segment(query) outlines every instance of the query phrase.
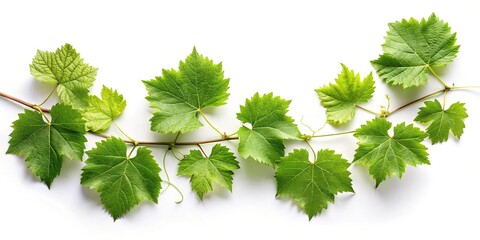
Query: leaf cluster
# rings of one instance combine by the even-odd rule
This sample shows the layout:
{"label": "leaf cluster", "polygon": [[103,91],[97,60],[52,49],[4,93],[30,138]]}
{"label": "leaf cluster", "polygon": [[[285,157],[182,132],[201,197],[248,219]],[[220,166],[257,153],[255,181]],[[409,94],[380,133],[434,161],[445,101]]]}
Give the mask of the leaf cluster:
{"label": "leaf cluster", "polygon": [[[230,79],[225,78],[222,63],[217,63],[199,53],[195,48],[175,69],[163,69],[160,76],[142,81],[148,93],[146,97],[152,111],[151,130],[163,134],[177,134],[175,140],[167,145],[173,156],[179,159],[177,175],[190,178],[191,187],[201,201],[215,188],[222,187],[232,191],[234,172],[241,167],[232,149],[218,142],[208,151],[204,151],[205,142],[191,142],[193,149],[179,157],[174,152],[181,152],[176,141],[180,135],[194,131],[207,124],[222,137],[214,142],[238,139],[238,154],[243,159],[255,161],[273,168],[277,184],[277,197],[288,198],[297,204],[311,219],[333,203],[336,195],[345,192],[354,192],[349,169],[352,163],[367,167],[377,186],[392,176],[402,177],[408,167],[431,163],[423,140],[428,137],[432,144],[448,141],[450,134],[460,139],[465,127],[464,121],[468,116],[464,103],[458,102],[446,106],[446,93],[453,88],[440,79],[434,70],[453,61],[460,47],[456,43],[456,33],[452,33],[449,25],[433,14],[427,19],[410,19],[390,23],[381,55],[371,62],[379,77],[387,84],[407,88],[426,85],[430,73],[445,86],[443,104],[439,100],[425,101],[413,121],[427,125],[426,132],[412,123],[403,122],[395,124],[386,119],[392,112],[383,107],[380,114],[361,106],[375,97],[375,77],[370,73],[364,78],[342,63],[340,72],[334,81],[315,90],[326,113],[327,122],[335,126],[343,125],[354,119],[358,107],[375,115],[354,131],[354,137],[358,139],[357,147],[351,163],[331,149],[314,150],[309,141],[323,135],[302,134],[294,120],[288,113],[291,101],[270,93],[262,94],[257,92],[241,105],[236,116],[240,126],[234,135],[223,133],[213,126],[205,109],[221,106],[227,104]],[[48,100],[34,106],[35,110],[25,110],[12,125],[13,129],[7,152],[23,156],[28,169],[49,187],[60,173],[63,159],[83,160],[87,132],[102,133],[113,124],[134,146],[129,146],[120,137],[110,137],[97,143],[94,148],[86,151],[87,158],[82,169],[81,184],[98,192],[102,203],[114,220],[122,217],[143,200],[157,203],[162,185],[161,170],[149,147],[138,147],[139,143],[122,131],[115,121],[124,111],[127,105],[123,96],[115,90],[104,86],[100,96],[91,95],[89,89],[94,83],[98,69],[87,64],[69,43],[52,52],[38,50],[30,66],[31,73],[37,80],[54,86],[52,92],[58,94],[60,102],[52,106],[49,117],[40,107]],[[286,154],[286,141],[304,141],[313,154],[311,159],[308,148],[297,148]],[[164,168],[167,179],[166,184],[172,185]]]}

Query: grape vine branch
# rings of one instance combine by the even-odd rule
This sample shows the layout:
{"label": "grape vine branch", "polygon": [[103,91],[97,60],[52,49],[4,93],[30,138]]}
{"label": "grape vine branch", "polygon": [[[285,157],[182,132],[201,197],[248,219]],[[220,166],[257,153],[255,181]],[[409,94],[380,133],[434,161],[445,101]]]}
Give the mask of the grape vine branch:
{"label": "grape vine branch", "polygon": [[[424,139],[428,137],[433,145],[447,141],[452,135],[460,139],[465,127],[464,120],[468,115],[464,103],[458,102],[446,106],[447,93],[458,90],[476,88],[480,86],[450,86],[435,72],[436,68],[444,67],[455,59],[460,46],[456,44],[456,33],[452,33],[448,24],[433,14],[426,19],[417,20],[413,18],[390,23],[381,56],[371,62],[381,80],[388,84],[408,88],[427,85],[430,75],[444,87],[390,110],[390,98],[386,95],[388,104],[375,111],[361,105],[371,99],[376,88],[372,72],[361,80],[360,75],[344,65],[334,82],[314,90],[326,112],[326,122],[337,127],[354,119],[357,108],[370,114],[374,117],[354,130],[321,134],[304,124],[312,133],[301,133],[293,118],[287,115],[290,101],[272,94],[255,94],[241,105],[237,117],[241,124],[239,130],[229,134],[218,129],[208,118],[202,109],[223,105],[227,103],[230,78],[225,78],[221,62],[217,64],[194,49],[184,61],[180,61],[178,69],[162,69],[162,75],[143,82],[148,93],[146,98],[152,110],[151,130],[163,134],[176,134],[173,141],[150,141],[133,139],[115,121],[126,109],[126,100],[116,90],[103,86],[100,96],[91,95],[89,89],[93,84],[98,69],[87,64],[70,44],[65,44],[54,52],[38,51],[30,67],[30,72],[37,80],[54,86],[43,102],[37,104],[0,92],[0,97],[19,104],[26,108],[13,123],[7,153],[23,156],[29,170],[49,187],[60,173],[64,158],[82,161],[85,152],[87,157],[81,176],[81,184],[98,192],[103,206],[114,220],[122,217],[143,200],[157,203],[159,195],[171,186],[179,192],[182,201],[184,197],[179,188],[171,182],[166,166],[168,152],[179,162],[177,175],[190,178],[191,187],[201,201],[213,188],[213,183],[232,191],[234,171],[240,168],[236,155],[223,142],[238,141],[238,155],[242,158],[256,161],[276,169],[277,197],[288,198],[297,203],[310,219],[333,203],[336,195],[343,192],[354,192],[348,168],[353,164],[365,166],[376,182],[376,187],[392,175],[401,178],[408,165],[413,166],[430,163]],[[311,143],[314,139],[352,134],[358,141],[354,157],[351,162],[329,149],[316,150]],[[393,126],[386,118],[420,102],[424,103],[413,121],[427,125],[426,131],[405,122]],[[205,123],[220,137],[196,141],[179,141],[179,136],[203,127]],[[166,180],[160,178],[161,168],[150,150],[151,145],[167,147],[161,163]],[[103,138],[94,148],[85,151],[86,132]],[[302,141],[306,146],[285,154],[285,140]],[[50,108],[42,107],[56,93],[61,101]],[[104,133],[112,124],[123,137],[110,136]],[[182,153],[176,146],[190,146],[189,154]],[[443,94],[442,103],[436,98]],[[207,144],[215,145],[207,150]],[[162,190],[162,182],[168,185]],[[393,127],[393,136],[388,132]]]}
{"label": "grape vine branch", "polygon": [[[175,141],[150,141],[140,140],[136,142],[130,139],[123,139],[124,142],[131,145],[146,146],[168,146],[172,147],[173,145],[184,146],[196,146],[200,144],[204,144],[221,142],[226,141],[238,140],[239,138],[235,136],[226,135],[221,133],[222,137],[218,138],[196,141],[177,142]],[[480,86],[455,86],[436,91],[411,101],[389,112],[383,117],[387,117],[397,112],[414,104],[452,90],[480,88]],[[49,113],[50,109],[42,107],[24,100],[17,98],[2,92],[0,92],[0,97],[20,104],[26,107],[36,110],[39,108],[42,112]],[[353,130],[351,131],[340,132],[323,134],[307,135],[303,135],[301,141],[308,140],[314,138],[319,138],[335,136],[341,135],[352,134],[356,131]],[[108,138],[112,137],[106,134],[89,131],[88,133],[97,136],[104,138]],[[378,116],[382,114],[366,109],[359,105],[355,106],[373,115]],[[222,133],[218,131],[216,132]]]}

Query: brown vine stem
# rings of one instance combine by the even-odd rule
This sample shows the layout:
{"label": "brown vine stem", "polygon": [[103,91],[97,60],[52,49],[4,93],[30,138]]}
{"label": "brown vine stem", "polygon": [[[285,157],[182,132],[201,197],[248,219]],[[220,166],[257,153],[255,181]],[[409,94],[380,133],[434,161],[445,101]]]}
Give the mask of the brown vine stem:
{"label": "brown vine stem", "polygon": [[[178,142],[164,141],[137,141],[137,145],[146,146],[166,146],[171,147],[172,145],[179,146],[195,146],[199,144],[205,144],[218,142],[227,141],[237,140],[240,138],[236,137],[229,137],[225,138],[221,137],[223,138],[218,138],[214,139],[199,141]],[[105,138],[109,138],[112,136],[105,134],[101,133],[89,132],[90,134],[95,135],[99,137]],[[124,139],[123,141],[128,144],[134,144],[134,142],[130,140]]]}
{"label": "brown vine stem", "polygon": [[30,103],[23,100],[9,95],[2,92],[0,92],[0,96],[6,99],[8,99],[12,101],[28,107],[35,110],[39,109],[43,112],[45,113],[49,113],[50,111],[51,110],[46,108],[40,107],[35,104]]}
{"label": "brown vine stem", "polygon": [[395,113],[411,105],[429,98],[433,97],[442,93],[445,93],[453,89],[449,88],[444,88],[444,89],[436,91],[432,93],[428,94],[424,96],[409,102],[391,111],[390,111],[386,117],[390,116],[390,115]]}
{"label": "brown vine stem", "polygon": [[[171,141],[135,141],[124,139],[123,140],[126,144],[138,145],[163,146],[173,147],[173,145],[178,146],[196,146],[204,144],[220,142],[237,140],[240,138],[237,136],[230,136],[236,133],[230,135],[222,134],[222,137],[213,139],[198,141],[173,142]],[[401,106],[394,110],[390,111],[386,117],[416,103],[443,93],[446,93],[452,90],[472,88],[480,88],[480,86],[461,86],[455,87],[446,87],[445,88],[431,93],[417,99],[411,101]],[[35,110],[40,110],[45,113],[49,113],[51,109],[44,108],[15,97],[9,95],[2,92],[0,92],[0,97],[4,98]],[[311,136],[309,137],[313,138],[317,138],[335,136],[341,135],[350,134],[354,133],[356,131],[345,131],[347,132],[342,132],[326,134],[319,134]],[[110,138],[111,136],[101,133],[97,133],[89,131],[89,133],[103,138]]]}

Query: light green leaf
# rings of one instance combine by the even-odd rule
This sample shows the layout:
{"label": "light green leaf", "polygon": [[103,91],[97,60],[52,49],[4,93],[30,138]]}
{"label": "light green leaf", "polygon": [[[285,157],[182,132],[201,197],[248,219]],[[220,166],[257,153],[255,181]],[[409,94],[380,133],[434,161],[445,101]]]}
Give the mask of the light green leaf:
{"label": "light green leaf", "polygon": [[307,150],[303,149],[295,149],[292,153],[282,158],[276,173],[277,187],[277,196],[290,198],[300,206],[310,219],[328,207],[329,202],[333,203],[335,195],[342,192],[353,192],[349,169],[350,163],[332,150],[327,149],[318,151],[317,156],[314,162],[309,161],[309,154]]}
{"label": "light green leaf", "polygon": [[86,120],[86,127],[94,132],[103,132],[109,128],[113,120],[120,116],[124,110],[126,106],[126,102],[122,95],[115,91],[110,88],[103,86],[101,93],[102,100],[96,96],[90,96],[88,100],[89,105],[82,114],[84,119]]}
{"label": "light green leaf", "polygon": [[192,190],[196,192],[199,198],[203,200],[205,194],[208,192],[213,190],[212,181],[232,191],[233,170],[240,168],[233,153],[226,147],[219,144],[216,144],[212,149],[210,156],[206,157],[198,150],[193,150],[181,160],[179,164],[178,175],[183,176],[191,177]]}
{"label": "light green leaf", "polygon": [[422,123],[427,123],[431,122],[426,131],[433,144],[446,141],[449,136],[449,132],[452,131],[453,135],[460,138],[463,133],[463,130],[465,126],[464,119],[468,117],[468,115],[464,106],[466,104],[458,102],[453,104],[446,110],[444,110],[439,101],[435,99],[435,101],[426,101],[424,107],[421,107],[415,120]]}
{"label": "light green leaf", "polygon": [[360,75],[355,73],[342,64],[342,71],[338,76],[334,84],[330,83],[328,86],[326,85],[316,90],[322,104],[326,109],[327,119],[331,124],[340,125],[348,122],[354,117],[357,103],[364,102],[368,102],[375,90],[374,82],[371,72],[362,82],[360,79]]}
{"label": "light green leaf", "polygon": [[393,132],[393,137],[388,134],[389,129],[392,127],[392,123],[383,118],[376,118],[357,129],[354,136],[359,139],[358,146],[353,162],[364,166],[368,166],[370,175],[372,175],[376,181],[376,187],[388,177],[395,175],[400,178],[404,172],[407,164],[413,166],[424,164],[429,164],[427,149],[422,143],[427,134],[410,124],[409,126],[402,123],[395,126]]}
{"label": "light green leaf", "polygon": [[135,206],[145,199],[157,203],[159,192],[161,188],[161,180],[159,173],[161,170],[152,155],[150,150],[145,147],[139,147],[135,157],[127,156],[127,145],[119,138],[114,137],[96,143],[96,147],[87,152],[88,158],[85,165],[82,169],[82,173],[81,184],[95,190],[100,193],[101,201],[107,211],[115,220],[123,216]]}
{"label": "light green leaf", "polygon": [[37,80],[51,84],[57,85],[57,92],[62,102],[73,106],[73,107],[81,110],[87,106],[88,94],[88,90],[93,84],[98,69],[88,65],[84,61],[76,51],[70,44],[65,44],[54,52],[42,51],[39,50],[34,58],[32,63],[30,66],[30,72]]}
{"label": "light green leaf", "polygon": [[181,61],[179,67],[179,71],[172,69],[170,70],[162,69],[162,76],[157,77],[153,80],[143,81],[148,92],[147,98],[153,111],[153,116],[150,120],[152,130],[162,133],[175,133],[179,132],[184,133],[192,131],[202,126],[202,123],[199,121],[198,114],[203,108],[207,107],[224,105],[229,95],[227,91],[229,87],[229,79],[224,79],[224,73],[222,69],[222,64],[215,64],[209,59],[199,54],[194,47],[192,53],[186,58],[185,62]]}
{"label": "light green leaf", "polygon": [[35,111],[25,110],[25,112],[20,114],[18,120],[13,122],[13,129],[7,153],[15,154],[24,156],[27,167],[49,187],[53,181],[60,173],[62,166],[63,158],[81,161],[84,153],[86,138],[84,137],[85,131],[85,123],[78,111],[67,105],[61,104],[56,104],[51,109],[51,119],[50,123],[44,121],[42,114]]}
{"label": "light green leaf", "polygon": [[452,62],[458,52],[459,45],[455,45],[456,41],[456,33],[452,33],[448,24],[441,20],[433,13],[427,20],[423,19],[420,22],[413,18],[399,22],[390,23],[383,47],[384,53],[377,60],[373,60],[372,63],[380,77],[389,84],[394,85],[400,85],[404,88],[415,86],[420,86],[426,84],[428,80],[428,72],[430,67],[440,67]]}
{"label": "light green leaf", "polygon": [[243,158],[250,157],[257,161],[273,167],[275,163],[284,155],[284,147],[283,140],[288,139],[298,139],[299,133],[297,126],[293,123],[293,119],[287,115],[289,105],[291,101],[282,99],[278,96],[274,97],[272,93],[267,94],[260,96],[257,92],[251,99],[247,99],[245,105],[240,107],[240,111],[236,116],[243,124],[247,123],[251,124],[251,127],[243,126],[239,128],[238,135],[240,141],[238,151]]}

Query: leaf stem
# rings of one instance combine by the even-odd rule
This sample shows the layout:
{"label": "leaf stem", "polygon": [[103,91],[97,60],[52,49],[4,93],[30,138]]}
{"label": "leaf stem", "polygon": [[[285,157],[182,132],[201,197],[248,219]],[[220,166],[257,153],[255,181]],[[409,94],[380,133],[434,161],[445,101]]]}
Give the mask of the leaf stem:
{"label": "leaf stem", "polygon": [[212,129],[216,131],[219,135],[223,137],[227,137],[227,136],[216,128],[208,119],[204,113],[200,110],[198,110],[198,112],[203,118]]}
{"label": "leaf stem", "polygon": [[443,101],[442,110],[445,110],[446,102],[446,95],[447,91],[444,91],[443,94]]}
{"label": "leaf stem", "polygon": [[51,125],[51,122],[46,115],[39,106],[35,105],[33,108],[37,111],[40,112],[44,119],[47,121],[48,125]]}
{"label": "leaf stem", "polygon": [[454,86],[450,88],[453,90],[456,89],[469,89],[480,88],[480,86]]}
{"label": "leaf stem", "polygon": [[179,132],[178,132],[173,141],[173,142],[172,146],[173,144],[174,146],[177,141],[181,133]]}
{"label": "leaf stem", "polygon": [[208,156],[205,152],[201,146],[201,144],[197,144],[197,145],[205,157],[208,158]]}
{"label": "leaf stem", "polygon": [[366,108],[357,104],[355,106],[358,108],[363,110],[367,112],[376,116],[379,116],[380,114],[376,112]]}
{"label": "leaf stem", "polygon": [[452,87],[448,85],[436,74],[436,73],[431,67],[429,64],[427,67],[428,69],[435,78],[447,89],[449,89]]}
{"label": "leaf stem", "polygon": [[124,132],[114,120],[113,122],[114,124],[119,131],[120,132],[127,138],[131,141],[131,143],[135,146],[140,145],[137,143],[139,142],[135,140]]}
{"label": "leaf stem", "polygon": [[45,104],[50,98],[53,94],[57,88],[59,84],[56,84],[55,86],[49,94],[46,99],[39,104],[38,105],[39,107]]}
{"label": "leaf stem", "polygon": [[304,139],[305,142],[309,147],[312,152],[314,157],[314,162],[317,158],[315,151],[310,143],[308,139]]}
{"label": "leaf stem", "polygon": [[134,151],[138,145],[134,145],[129,153],[127,157],[127,159],[130,159],[131,156]]}
{"label": "leaf stem", "polygon": [[348,131],[335,133],[325,134],[321,134],[310,136],[313,138],[327,137],[334,136],[343,135],[355,133],[355,130],[351,130],[353,131]]}
{"label": "leaf stem", "polygon": [[229,134],[224,134],[224,136],[223,134],[224,138],[229,138],[238,134],[238,130],[233,133]]}

